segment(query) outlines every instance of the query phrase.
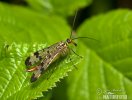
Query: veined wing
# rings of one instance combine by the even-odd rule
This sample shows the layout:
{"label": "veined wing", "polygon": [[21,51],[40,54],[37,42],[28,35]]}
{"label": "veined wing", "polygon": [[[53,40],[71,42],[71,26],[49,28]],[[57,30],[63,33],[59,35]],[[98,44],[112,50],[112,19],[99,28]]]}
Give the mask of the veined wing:
{"label": "veined wing", "polygon": [[47,69],[49,65],[55,61],[56,61],[57,58],[59,58],[59,56],[67,54],[67,51],[68,49],[65,43],[63,42],[60,43],[59,42],[56,48],[52,48],[52,51],[48,51],[50,52],[46,55],[46,58],[42,60],[40,64],[36,66],[36,69],[38,69],[34,71],[30,81],[33,82],[37,80],[41,75],[43,71]]}
{"label": "veined wing", "polygon": [[56,50],[56,47],[62,42],[57,42],[59,43],[56,43],[48,47],[41,50],[37,51],[30,56],[26,58],[28,59],[25,60],[25,65],[28,66],[32,66],[39,63],[40,61],[41,63],[41,60],[45,59],[48,54],[54,51],[55,48]]}

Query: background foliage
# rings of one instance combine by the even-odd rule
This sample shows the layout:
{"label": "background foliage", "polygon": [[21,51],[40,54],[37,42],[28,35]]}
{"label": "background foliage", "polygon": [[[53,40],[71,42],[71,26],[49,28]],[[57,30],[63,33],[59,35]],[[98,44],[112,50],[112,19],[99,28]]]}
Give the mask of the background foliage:
{"label": "background foliage", "polygon": [[[24,0],[26,1],[16,0],[10,1],[6,0],[9,4],[0,1],[0,68],[0,99],[3,100],[11,99],[14,100],[26,100],[33,99],[48,100],[52,99],[57,100],[95,100],[102,99],[103,92],[109,91],[115,94],[123,94],[128,96],[128,99],[132,99],[132,51],[131,53],[132,47],[131,43],[132,31],[131,27],[132,19],[132,11],[128,9],[116,9],[109,11],[116,6],[111,6],[116,2],[102,0],[102,4],[97,0],[63,0],[65,1],[57,0]],[[67,21],[70,21],[72,18],[69,20],[69,16],[74,15],[75,11],[81,7],[82,11],[80,10],[75,24],[76,32],[77,36],[84,36],[93,38],[97,40],[97,41],[89,39],[80,39],[77,41],[78,45],[76,51],[78,54],[83,56],[82,60],[75,55],[71,54],[72,60],[76,65],[78,69],[76,70],[71,62],[68,57],[53,64],[50,67],[38,81],[30,84],[30,78],[32,74],[25,72],[26,67],[24,64],[25,58],[35,51],[48,46],[59,41],[64,40],[69,37],[69,34],[71,30],[70,26]],[[80,21],[82,19],[83,23]],[[65,78],[65,76],[69,76]]]}

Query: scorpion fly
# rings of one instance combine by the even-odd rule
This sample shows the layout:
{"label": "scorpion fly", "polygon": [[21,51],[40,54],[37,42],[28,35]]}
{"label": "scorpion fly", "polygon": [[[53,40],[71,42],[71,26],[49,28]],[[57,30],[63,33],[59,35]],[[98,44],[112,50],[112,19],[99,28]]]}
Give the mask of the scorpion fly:
{"label": "scorpion fly", "polygon": [[[25,65],[28,66],[34,66],[32,65],[37,64],[36,66],[26,70],[28,71],[26,72],[33,72],[33,75],[31,76],[31,80],[29,81],[33,82],[37,80],[41,75],[43,71],[47,70],[48,67],[59,58],[62,56],[67,55],[70,50],[71,50],[77,55],[70,47],[69,49],[69,44],[72,44],[76,46],[78,45],[74,42],[75,39],[82,38],[86,38],[88,37],[84,37],[72,38],[72,32],[71,30],[70,38],[66,39],[66,41],[64,41],[58,42],[48,47],[41,50],[37,51],[31,56],[27,57],[27,59],[25,61]],[[73,21],[72,30],[73,30],[74,25],[77,14],[77,10]]]}

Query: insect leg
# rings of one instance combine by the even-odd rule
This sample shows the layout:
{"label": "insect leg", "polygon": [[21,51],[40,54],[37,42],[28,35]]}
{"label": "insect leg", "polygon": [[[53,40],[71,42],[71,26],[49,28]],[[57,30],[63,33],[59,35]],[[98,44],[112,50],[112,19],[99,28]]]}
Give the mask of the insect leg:
{"label": "insect leg", "polygon": [[76,55],[81,58],[83,58],[83,57],[77,54],[74,50],[70,48],[71,51]]}
{"label": "insect leg", "polygon": [[[76,64],[75,66],[72,60],[70,54],[69,56],[70,60],[72,63],[72,65],[76,68],[74,69],[78,69],[76,66]],[[71,50],[68,46],[69,52],[71,55]]]}
{"label": "insect leg", "polygon": [[31,72],[39,69],[37,67],[36,65],[35,67],[33,67],[29,69],[25,70],[28,72]]}

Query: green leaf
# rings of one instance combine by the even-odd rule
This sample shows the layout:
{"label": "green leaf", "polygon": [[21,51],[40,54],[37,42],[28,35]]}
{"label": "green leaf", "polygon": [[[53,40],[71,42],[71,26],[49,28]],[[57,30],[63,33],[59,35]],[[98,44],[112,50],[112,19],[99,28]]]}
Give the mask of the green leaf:
{"label": "green leaf", "polygon": [[[25,44],[19,44],[13,43],[12,45],[8,47],[8,51],[7,51],[5,56],[0,62],[1,65],[0,70],[1,71],[0,76],[1,81],[0,86],[0,99],[4,100],[7,99],[19,100],[18,99],[24,100],[31,99],[41,96],[44,96],[40,93],[43,91],[47,91],[49,89],[53,89],[51,88],[55,86],[55,82],[59,81],[60,78],[62,78],[68,74],[66,73],[70,71],[74,68],[70,62],[70,59],[68,62],[68,59],[63,59],[63,60],[56,63],[49,67],[49,68],[36,82],[32,83],[30,83],[30,78],[32,74],[33,73],[28,73],[24,70],[26,70],[26,66],[24,64],[25,58],[26,60],[27,54],[29,57],[29,53],[33,52],[33,50],[35,51],[45,47],[45,44],[35,44],[31,45]],[[76,60],[72,55],[72,59],[74,63],[78,61],[78,57]]]}
{"label": "green leaf", "polygon": [[[131,18],[132,12],[129,10],[116,10],[118,11],[113,11],[105,15],[101,15],[95,18],[93,18],[82,25],[82,28],[80,28],[79,33],[82,33],[83,36],[87,36],[99,40],[99,42],[96,42],[97,45],[90,43],[88,39],[85,39],[84,42],[87,46],[95,50],[102,59],[107,62],[113,65],[114,67],[115,68],[128,78],[132,79],[132,71],[131,73],[132,67],[131,68],[132,63],[131,60],[132,54],[131,49],[132,51],[131,39],[132,35],[132,31],[131,26],[132,16]],[[95,22],[96,24],[96,25],[94,24]]]}
{"label": "green leaf", "polygon": [[78,0],[63,0],[65,1],[59,0],[27,0],[31,6],[32,7],[37,10],[40,11],[42,11],[46,13],[55,13],[60,14],[64,16],[70,15],[74,13],[74,11],[78,9],[78,8],[82,8],[91,4],[92,0],[80,0],[82,1]]}
{"label": "green leaf", "polygon": [[119,95],[117,94],[126,95],[128,99],[132,99],[132,63],[131,54],[132,56],[131,47],[132,47],[131,42],[132,28],[131,30],[132,23],[131,25],[132,19],[132,12],[129,10],[122,10],[124,9],[120,10],[113,11],[107,14],[103,14],[95,17],[88,20],[84,23],[82,25],[79,29],[78,32],[81,36],[85,36],[93,38],[98,40],[98,41],[87,39],[82,39],[82,40],[85,45],[85,46],[81,43],[80,43],[78,48],[82,48],[78,50],[79,54],[83,55],[85,59],[78,66],[79,69],[76,73],[75,71],[71,73],[71,77],[68,77],[68,84],[69,84],[67,92],[68,94],[69,100],[92,100],[103,99],[103,95],[107,95],[109,91],[110,92],[115,94],[113,95]]}
{"label": "green leaf", "polygon": [[[5,41],[9,43],[16,42],[32,42],[47,43],[52,44],[61,40],[67,39],[65,38],[68,37],[70,32],[69,26],[67,24],[65,20],[58,16],[54,15],[44,15],[33,11],[22,7],[16,6],[12,6],[6,5],[2,3],[0,3],[0,14],[1,12],[0,19],[0,38],[1,36],[0,42],[5,42]],[[60,35],[55,35],[58,34]]]}
{"label": "green leaf", "polygon": [[[52,87],[54,87],[56,82],[61,78],[65,77],[69,71],[70,71],[74,68],[72,63],[66,58],[61,60],[61,59],[53,65],[51,65],[47,71],[41,76],[37,82],[31,83],[30,82],[30,78],[32,74],[33,73],[28,73],[24,71],[27,69],[25,65],[25,60],[29,55],[35,51],[60,41],[64,39],[65,40],[67,35],[68,37],[69,35],[70,30],[64,19],[54,15],[49,16],[34,12],[31,10],[21,7],[15,6],[11,6],[4,4],[0,3],[0,56],[0,66],[1,64],[0,71],[1,71],[0,76],[0,99],[3,100],[8,100],[6,99],[15,100],[22,100],[33,99],[42,96],[42,91],[48,91],[48,89],[52,89]],[[77,64],[80,60],[76,57],[71,55],[74,64]]]}

